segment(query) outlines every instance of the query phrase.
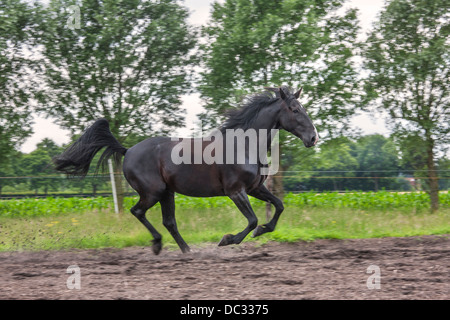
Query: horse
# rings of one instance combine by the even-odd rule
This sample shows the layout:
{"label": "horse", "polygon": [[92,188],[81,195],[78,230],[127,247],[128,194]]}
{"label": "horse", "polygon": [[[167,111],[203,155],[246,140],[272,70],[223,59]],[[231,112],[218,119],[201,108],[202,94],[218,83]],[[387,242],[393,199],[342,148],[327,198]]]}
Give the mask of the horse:
{"label": "horse", "polygon": [[[251,148],[265,138],[271,142],[277,130],[283,129],[300,138],[306,148],[316,146],[319,137],[316,129],[299,99],[302,89],[293,93],[289,87],[284,86],[277,88],[267,88],[262,92],[248,96],[241,105],[228,113],[227,118],[217,131],[222,135],[221,142],[236,140],[231,135],[239,130],[245,134],[251,131],[264,132],[265,136],[257,135],[257,142],[243,144],[243,148],[224,146],[220,148],[219,138],[186,138],[181,140],[168,137],[152,137],[142,141],[128,149],[121,145],[110,131],[109,122],[105,119],[98,119],[70,146],[61,154],[53,158],[55,169],[68,175],[82,177],[86,176],[93,158],[101,149],[105,148],[97,164],[97,169],[112,157],[119,164],[123,157],[122,167],[124,176],[130,185],[139,194],[139,201],[129,210],[148,230],[152,236],[152,250],[155,255],[159,254],[162,248],[162,236],[146,218],[146,211],[159,202],[161,206],[163,224],[172,236],[183,253],[189,252],[190,248],[179,233],[175,217],[175,193],[196,197],[228,196],[247,219],[247,226],[239,234],[225,234],[218,245],[223,246],[240,243],[253,230],[254,237],[273,231],[284,208],[282,201],[273,195],[263,184],[268,174],[262,169],[267,168],[267,163],[258,158],[253,162],[255,152],[260,152],[263,147]],[[270,222],[258,226],[258,221],[249,201],[248,195],[272,204],[275,208],[275,212]],[[216,148],[209,153],[217,161],[207,161],[198,156],[210,149],[214,142]],[[174,155],[183,157],[186,161],[179,163],[174,160]]]}

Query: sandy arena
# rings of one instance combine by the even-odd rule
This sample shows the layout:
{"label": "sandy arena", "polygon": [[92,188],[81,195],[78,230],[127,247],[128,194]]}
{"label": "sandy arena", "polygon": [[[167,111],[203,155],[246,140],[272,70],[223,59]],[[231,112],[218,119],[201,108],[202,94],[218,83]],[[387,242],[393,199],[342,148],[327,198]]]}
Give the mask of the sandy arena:
{"label": "sandy arena", "polygon": [[[214,243],[193,248],[193,252],[186,254],[164,248],[159,256],[154,256],[150,248],[138,247],[114,249],[29,252],[0,252],[0,299],[188,299],[192,300],[213,299],[290,299],[450,299],[450,235],[440,236],[347,240],[319,240],[314,242],[278,243],[272,242],[261,246],[250,242],[235,246],[218,248]],[[79,266],[79,289],[68,289],[67,280],[74,275],[66,273],[68,266]],[[379,290],[376,285],[376,268],[379,268]],[[373,266],[371,273],[367,273],[369,266]],[[368,289],[368,282],[374,289]]]}

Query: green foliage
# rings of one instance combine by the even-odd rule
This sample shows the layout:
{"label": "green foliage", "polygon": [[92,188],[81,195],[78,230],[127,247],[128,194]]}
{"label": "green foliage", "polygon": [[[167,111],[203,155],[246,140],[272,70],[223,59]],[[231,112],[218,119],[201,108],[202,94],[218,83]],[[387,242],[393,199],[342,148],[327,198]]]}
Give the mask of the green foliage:
{"label": "green foliage", "polygon": [[[124,1],[108,0],[100,2],[87,0],[56,0],[50,2],[44,13],[40,40],[43,45],[45,80],[48,85],[46,92],[42,95],[39,109],[47,115],[58,118],[62,126],[78,133],[93,120],[103,117],[109,120],[113,134],[123,143],[129,137],[134,142],[137,136],[143,137],[170,130],[183,124],[184,117],[180,111],[181,95],[187,92],[190,87],[188,80],[189,69],[195,57],[189,52],[194,47],[196,39],[194,31],[186,22],[188,11],[176,2],[168,0],[156,1]],[[72,17],[68,9],[72,4],[80,7],[80,28],[69,28],[66,21]]]}
{"label": "green foliage", "polygon": [[[220,124],[227,109],[238,106],[241,102],[244,95],[261,91],[265,86],[278,87],[285,84],[295,88],[304,87],[304,93],[301,99],[318,130],[321,138],[335,137],[340,133],[348,131],[348,120],[355,111],[355,102],[358,83],[352,59],[357,48],[356,39],[358,29],[356,10],[351,9],[345,12],[338,12],[342,7],[343,1],[324,1],[282,0],[272,1],[228,0],[221,3],[217,2],[213,3],[212,18],[203,29],[203,36],[208,40],[202,47],[202,58],[205,68],[201,75],[199,90],[207,111],[200,116],[204,124],[214,127]],[[280,136],[281,170],[288,170],[294,164],[311,155],[312,151],[305,151],[299,139],[281,131]],[[277,195],[282,197],[283,191],[281,177],[276,175],[273,179],[273,187]]]}
{"label": "green foliage", "polygon": [[359,165],[359,170],[364,171],[361,176],[374,177],[374,190],[377,191],[380,189],[378,176],[389,177],[397,175],[398,167],[398,152],[392,139],[388,139],[380,135],[370,135],[360,138],[356,144],[355,142],[356,155]]}
{"label": "green foliage", "polygon": [[406,166],[401,167],[401,153],[399,149],[399,144],[395,142],[393,138],[387,138],[379,134],[362,136],[356,139],[344,138],[331,139],[321,144],[310,158],[303,159],[294,165],[286,175],[285,184],[287,189],[293,191],[316,190],[322,191],[327,190],[365,190],[409,190],[409,185],[401,178],[405,173],[409,174],[414,171]]}
{"label": "green foliage", "polygon": [[302,0],[274,1],[228,0],[222,3],[214,2],[211,21],[203,30],[203,35],[209,40],[203,48],[206,71],[202,73],[202,79],[199,87],[202,98],[205,99],[207,112],[203,115],[203,119],[213,126],[226,109],[236,106],[243,94],[260,91],[264,86],[278,86],[286,84],[296,87],[303,86],[305,94],[302,101],[321,130],[327,129],[331,133],[335,133],[344,128],[346,119],[355,111],[354,105],[349,105],[355,97],[356,75],[351,59],[356,48],[355,44],[358,27],[355,10],[349,10],[342,15],[336,13],[342,6],[343,1],[306,1]]}
{"label": "green foliage", "polygon": [[[49,166],[51,163],[51,158],[45,150],[41,149],[37,149],[31,153],[22,156],[21,160],[21,164],[20,168],[23,174],[27,175],[36,176],[48,174],[54,172]],[[30,188],[36,192],[40,187],[44,187],[46,194],[50,186],[54,189],[57,185],[57,181],[46,179],[34,178],[29,181],[30,185]]]}
{"label": "green foliage", "polygon": [[48,197],[43,199],[34,198],[5,200],[0,201],[1,211],[0,215],[9,217],[13,216],[16,217],[39,216],[57,216],[76,212],[80,213],[89,211],[106,210],[113,210],[113,204],[110,198],[99,197],[93,198],[58,198]]}
{"label": "green foliage", "polygon": [[[302,193],[294,194],[290,193],[285,196],[284,203],[286,207],[302,209],[307,208],[321,208],[325,209],[332,208],[338,209],[345,208],[359,210],[388,210],[393,209],[420,210],[429,208],[426,193],[395,193],[380,191],[381,192],[327,193]],[[80,198],[60,198],[48,197],[43,199],[16,199],[0,201],[0,216],[11,217],[56,216],[72,213],[79,213],[95,211],[114,211],[112,197]],[[182,210],[204,210],[225,208],[234,210],[235,206],[228,197],[198,198],[189,197],[176,194],[176,208]],[[441,193],[442,203],[443,208],[450,208],[450,193]],[[263,209],[266,203],[249,196],[252,206],[256,209]],[[131,208],[137,201],[138,197],[126,197],[124,203],[125,208]],[[152,210],[159,210],[159,203]]]}
{"label": "green foliage", "polygon": [[440,190],[450,190],[450,159],[446,158],[441,158],[438,163],[439,177]]}
{"label": "green foliage", "polygon": [[[61,179],[55,179],[50,175],[55,175],[51,160],[53,156],[60,153],[62,148],[58,146],[50,139],[45,138],[37,144],[37,148],[28,154],[24,154],[16,152],[8,158],[9,163],[4,164],[0,171],[0,192],[3,186],[8,186],[12,189],[21,190],[33,190],[36,194],[41,189],[46,195],[49,190],[55,191],[61,187]],[[13,178],[15,177],[24,177],[22,178]]]}
{"label": "green foliage", "polygon": [[419,170],[426,168],[426,143],[420,135],[416,133],[410,133],[402,131],[395,133],[394,138],[397,142],[401,156],[401,166],[408,169]]}
{"label": "green foliage", "polygon": [[[256,238],[247,237],[244,241],[256,241],[263,243],[271,240],[278,241],[287,241],[312,240],[322,238],[363,238],[393,236],[406,236],[450,233],[449,215],[450,211],[450,196],[446,196],[446,207],[431,215],[427,210],[417,210],[416,206],[427,205],[426,199],[422,199],[423,194],[391,195],[387,193],[328,194],[317,195],[312,194],[286,195],[286,206],[275,231]],[[40,214],[37,209],[34,216],[23,214],[4,215],[2,209],[0,215],[0,251],[21,250],[48,250],[76,248],[90,248],[138,246],[150,246],[151,237],[146,228],[131,214],[117,215],[112,212],[112,198],[76,199],[9,200],[0,202],[0,209],[6,203],[17,205],[9,209],[15,212],[31,212],[32,208],[41,208],[46,202],[48,212]],[[177,220],[178,228],[186,241],[191,245],[203,245],[207,242],[218,243],[224,234],[239,232],[246,226],[245,219],[236,207],[228,200],[217,198],[207,202],[202,199],[177,196]],[[156,229],[162,234],[164,245],[178,251],[175,242],[162,223],[160,208],[156,206],[147,212],[147,216]],[[253,205],[260,222],[264,222],[265,206],[261,201],[254,200]],[[126,199],[128,206],[134,204],[137,199]],[[360,209],[359,206],[366,206],[371,209]],[[17,206],[20,201],[25,205],[22,207]]]}
{"label": "green foliage", "polygon": [[448,40],[450,35],[450,21],[447,16],[450,9],[449,1],[443,0],[431,1],[423,0],[414,1],[402,0],[392,0],[387,3],[367,40],[364,48],[365,66],[369,71],[365,86],[366,95],[363,103],[374,101],[380,110],[387,111],[397,131],[407,132],[409,136],[417,136],[423,141],[428,179],[427,184],[433,211],[439,207],[438,186],[435,155],[439,149],[448,149],[448,137],[450,133],[450,105],[448,97],[450,85],[449,69],[450,63],[450,44]]}
{"label": "green foliage", "polygon": [[0,166],[3,166],[8,160],[8,156],[14,153],[14,149],[26,138],[31,135],[31,123],[32,117],[30,103],[30,98],[35,91],[39,86],[39,81],[30,74],[36,64],[27,52],[33,41],[29,31],[31,28],[36,27],[32,10],[32,5],[20,0],[2,0],[0,3],[0,155]]}
{"label": "green foliage", "polygon": [[[302,207],[307,206],[321,208],[347,208],[363,210],[388,210],[393,209],[420,210],[429,208],[429,200],[426,193],[412,192],[401,193],[380,191],[378,192],[370,192],[364,193],[360,192],[338,193],[324,193],[316,194],[312,193],[288,194],[284,199],[285,205],[293,207]],[[441,193],[443,207],[450,207],[450,193]]]}
{"label": "green foliage", "polygon": [[450,132],[449,103],[446,98],[450,86],[449,77],[450,48],[448,40],[450,33],[450,27],[448,15],[450,8],[448,1],[443,0],[430,2],[425,0],[415,1],[393,0],[388,2],[367,41],[364,52],[366,60],[365,66],[371,71],[366,82],[367,99],[380,98],[379,107],[388,111],[392,119],[401,127],[406,127],[410,132],[419,131],[425,139],[429,139],[432,135],[437,144],[447,141],[439,141],[439,137],[444,137]]}

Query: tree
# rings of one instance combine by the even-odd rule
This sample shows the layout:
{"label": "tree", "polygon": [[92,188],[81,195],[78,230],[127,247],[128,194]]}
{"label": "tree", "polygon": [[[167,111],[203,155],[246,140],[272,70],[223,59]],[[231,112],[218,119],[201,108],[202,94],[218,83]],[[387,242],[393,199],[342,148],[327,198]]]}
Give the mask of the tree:
{"label": "tree", "polygon": [[204,70],[199,88],[202,98],[206,101],[204,119],[216,126],[215,118],[223,116],[225,110],[238,104],[243,94],[262,90],[266,86],[277,87],[284,83],[294,87],[305,87],[302,102],[322,130],[322,137],[326,129],[331,136],[346,127],[345,120],[356,110],[350,103],[355,99],[353,91],[356,87],[356,75],[351,58],[355,55],[357,30],[356,10],[348,10],[343,16],[336,13],[342,6],[342,1],[329,1],[279,0],[275,1],[253,0],[227,0],[222,4],[214,2],[211,22],[202,30],[208,41],[203,47]]}
{"label": "tree", "polygon": [[421,137],[425,143],[426,165],[432,212],[439,208],[439,194],[438,177],[436,171],[436,154],[438,150],[448,145],[450,129],[450,102],[448,93],[450,86],[449,64],[450,60],[450,44],[448,40],[450,31],[450,21],[447,16],[450,9],[450,2],[443,0],[430,1],[420,0],[416,1],[400,0],[392,0],[386,5],[367,40],[364,50],[365,66],[369,71],[365,87],[367,94],[364,102],[373,101],[380,109],[388,112],[395,130],[402,130]]}
{"label": "tree", "polygon": [[23,155],[20,160],[20,169],[19,174],[23,176],[31,176],[31,178],[27,179],[30,187],[35,193],[37,195],[40,188],[44,188],[44,194],[48,195],[47,194],[49,189],[56,190],[59,185],[59,181],[51,177],[38,177],[43,175],[47,176],[56,173],[51,166],[51,157],[45,149],[41,148],[37,148],[28,154]]}
{"label": "tree", "polygon": [[[139,133],[143,136],[169,131],[173,128],[182,125],[184,120],[180,108],[180,96],[189,89],[188,70],[193,59],[190,51],[195,45],[195,35],[186,22],[187,10],[173,1],[116,1],[108,0],[100,2],[88,0],[80,1],[50,1],[45,13],[41,40],[44,46],[45,80],[50,89],[45,96],[46,105],[40,104],[40,110],[48,115],[57,117],[62,126],[78,133],[94,120],[100,117],[107,118],[110,122],[112,131],[121,143],[126,143],[127,135]],[[78,5],[80,12],[80,28],[71,28],[60,21],[66,21],[70,15],[68,8],[72,5]]]}
{"label": "tree", "polygon": [[[348,178],[355,176],[355,171],[359,169],[357,160],[354,156],[352,150],[354,142],[344,136],[339,138],[331,139],[321,144],[319,148],[315,149],[314,154],[309,158],[303,160],[297,164],[293,165],[294,177],[285,179],[285,183],[289,188],[289,184],[298,190],[338,191],[352,188]],[[293,182],[297,180],[297,187]]]}
{"label": "tree", "polygon": [[[394,143],[393,139],[384,137],[383,135],[377,134],[362,137],[354,144],[355,152],[355,158],[357,159],[359,166],[357,176],[364,178],[364,182],[360,182],[361,189],[366,190],[368,189],[378,191],[383,187],[390,189],[395,185],[395,180],[389,179],[398,176],[399,163],[398,152]],[[373,181],[373,185],[369,186],[369,181]]]}
{"label": "tree", "polygon": [[[146,136],[168,132],[184,123],[184,118],[180,108],[181,102],[181,95],[189,91],[189,71],[195,59],[191,51],[194,47],[196,40],[195,32],[186,23],[188,12],[176,2],[171,0],[149,1],[134,0],[130,1],[105,0],[101,2],[94,0],[51,0],[45,11],[41,32],[45,71],[44,77],[49,89],[42,95],[39,110],[49,116],[57,117],[59,124],[75,133],[81,132],[96,118],[106,118],[111,126],[111,130],[120,143],[127,145],[127,137]],[[79,12],[79,27],[64,22]],[[121,193],[121,174],[116,176],[119,197]],[[116,167],[115,172],[121,172],[120,168]],[[70,12],[69,8],[79,8]]]}
{"label": "tree", "polygon": [[417,189],[425,187],[425,190],[430,190],[427,182],[422,179],[426,170],[427,156],[426,147],[426,143],[422,137],[416,132],[411,133],[402,131],[397,131],[394,136],[397,146],[398,144],[400,155],[400,166],[403,171],[412,173],[415,178],[414,186]]}
{"label": "tree", "polygon": [[36,26],[33,17],[33,7],[24,1],[16,0],[2,0],[0,3],[0,166],[7,165],[9,155],[14,154],[14,149],[24,141],[32,133],[31,124],[30,99],[34,89],[37,85],[35,80],[30,75],[30,70],[33,66],[33,60],[29,54],[28,49],[32,44],[31,29]]}
{"label": "tree", "polygon": [[63,150],[63,148],[57,145],[54,141],[49,138],[43,138],[41,142],[37,143],[36,148],[37,149],[41,149],[46,151],[49,156],[49,157],[53,158],[55,156],[60,154]]}
{"label": "tree", "polygon": [[[342,15],[337,12],[342,6],[343,1],[265,0],[227,0],[222,4],[217,2],[213,4],[212,17],[209,23],[202,31],[207,40],[203,48],[203,62],[205,71],[201,75],[199,90],[205,102],[206,112],[200,116],[209,126],[215,126],[222,120],[226,110],[239,105],[242,95],[260,91],[265,87],[279,87],[284,83],[297,88],[304,86],[304,94],[301,99],[317,128],[321,137],[331,138],[348,129],[347,120],[355,111],[354,104],[355,98],[354,91],[357,86],[356,75],[351,58],[355,55],[357,28],[356,10],[349,10]],[[292,138],[282,131],[280,135],[281,166],[283,170],[288,170],[295,157],[302,158],[307,151],[287,147]],[[278,180],[283,176],[279,174],[274,177],[273,185],[282,186]],[[281,196],[282,192],[278,191],[276,195]]]}
{"label": "tree", "polygon": [[379,134],[362,136],[356,139],[350,139],[346,137],[340,137],[322,143],[312,157],[293,166],[293,170],[299,169],[292,178],[286,179],[287,186],[293,190],[305,190],[309,189],[321,191],[340,190],[373,190],[377,191],[383,188],[391,190],[404,190],[410,188],[400,176],[400,162],[399,151],[392,138],[387,138]]}
{"label": "tree", "polygon": [[8,155],[2,157],[2,162],[0,168],[0,196],[2,193],[2,191],[5,186],[8,186],[13,185],[17,183],[17,181],[11,177],[15,176],[14,163],[16,163],[19,156],[18,154],[19,152],[13,149],[14,150],[8,152]]}
{"label": "tree", "polygon": [[[355,177],[355,173],[359,168],[357,159],[352,153],[352,148],[355,143],[344,137],[331,140],[321,145],[321,151],[317,160],[316,166],[316,170],[326,171],[320,175],[328,176],[332,177],[328,179],[320,179],[322,184],[329,183],[331,179],[332,187],[336,191],[348,189],[351,184],[348,179]],[[331,190],[330,187],[324,190]]]}

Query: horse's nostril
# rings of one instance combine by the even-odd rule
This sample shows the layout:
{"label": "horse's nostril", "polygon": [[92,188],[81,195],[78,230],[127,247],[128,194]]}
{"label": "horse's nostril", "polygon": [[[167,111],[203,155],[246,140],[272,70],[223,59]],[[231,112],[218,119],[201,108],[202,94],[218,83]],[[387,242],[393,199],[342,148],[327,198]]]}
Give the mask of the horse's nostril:
{"label": "horse's nostril", "polygon": [[314,144],[316,140],[316,136],[314,135],[311,139],[311,143],[313,143]]}

